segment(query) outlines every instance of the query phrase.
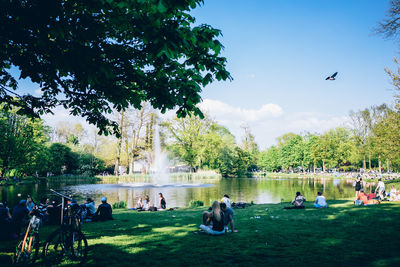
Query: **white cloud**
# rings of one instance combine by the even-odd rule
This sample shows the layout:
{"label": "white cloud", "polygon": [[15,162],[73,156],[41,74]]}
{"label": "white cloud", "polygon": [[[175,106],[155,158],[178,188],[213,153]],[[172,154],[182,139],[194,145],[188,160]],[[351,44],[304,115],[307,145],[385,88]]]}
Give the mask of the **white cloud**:
{"label": "white cloud", "polygon": [[224,118],[225,117],[229,118],[234,117],[238,120],[256,122],[254,121],[259,121],[264,119],[274,117],[278,117],[282,115],[282,109],[279,105],[273,104],[266,104],[258,109],[247,109],[236,107],[231,106],[227,104],[217,100],[206,99],[200,104],[200,108],[204,111],[208,113],[217,115]]}
{"label": "white cloud", "polygon": [[38,96],[42,95],[42,92],[40,88],[35,90],[34,89],[34,93],[37,97]]}

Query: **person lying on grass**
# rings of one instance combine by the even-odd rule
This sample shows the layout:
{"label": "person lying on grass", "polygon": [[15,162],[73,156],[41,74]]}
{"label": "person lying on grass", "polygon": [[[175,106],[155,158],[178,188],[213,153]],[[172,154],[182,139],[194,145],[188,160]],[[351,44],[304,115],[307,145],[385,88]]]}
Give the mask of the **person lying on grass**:
{"label": "person lying on grass", "polygon": [[318,192],[317,195],[314,205],[315,208],[327,208],[328,206],[326,200],[324,196],[323,197],[321,192]]}
{"label": "person lying on grass", "polygon": [[372,189],[370,194],[367,195],[368,200],[374,199],[378,198],[377,197],[374,190]]}
{"label": "person lying on grass", "polygon": [[221,210],[224,212],[224,223],[225,231],[228,232],[228,224],[230,224],[231,230],[231,232],[236,232],[238,231],[234,229],[234,212],[232,208],[228,207],[227,207],[226,203],[222,203],[224,202],[220,203]]}
{"label": "person lying on grass", "polygon": [[305,197],[299,192],[296,192],[296,196],[292,202],[290,203],[295,206],[289,207],[284,207],[284,209],[303,209],[305,208],[304,203],[304,201],[306,201]]}
{"label": "person lying on grass", "polygon": [[218,201],[214,201],[212,205],[212,209],[211,212],[206,212],[208,211],[203,212],[203,224],[200,225],[200,229],[202,230],[206,233],[212,235],[220,235],[225,233],[224,225],[225,215],[224,217],[224,212],[220,209],[220,205]]}
{"label": "person lying on grass", "polygon": [[360,205],[365,204],[363,205],[367,204],[368,200],[368,198],[364,191],[364,189],[361,189],[356,201],[355,200],[355,205]]}

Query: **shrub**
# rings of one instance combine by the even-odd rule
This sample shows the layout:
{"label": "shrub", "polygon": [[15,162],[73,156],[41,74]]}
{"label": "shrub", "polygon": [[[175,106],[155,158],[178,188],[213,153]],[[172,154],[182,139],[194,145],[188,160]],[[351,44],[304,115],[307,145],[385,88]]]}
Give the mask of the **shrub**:
{"label": "shrub", "polygon": [[122,209],[127,207],[127,203],[124,201],[119,201],[121,202],[117,202],[112,205],[112,208],[115,209]]}
{"label": "shrub", "polygon": [[199,200],[191,200],[189,204],[190,207],[192,208],[197,207],[204,206],[204,202]]}

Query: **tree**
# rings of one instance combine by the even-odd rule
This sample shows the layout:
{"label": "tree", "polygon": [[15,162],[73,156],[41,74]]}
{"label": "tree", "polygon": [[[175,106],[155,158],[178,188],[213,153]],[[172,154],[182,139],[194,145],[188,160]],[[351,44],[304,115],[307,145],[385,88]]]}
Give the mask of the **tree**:
{"label": "tree", "polygon": [[289,139],[285,139],[285,143],[281,143],[280,152],[282,168],[285,169],[291,169],[299,166],[303,166],[303,157],[304,159],[303,152],[303,140],[301,136],[299,135],[294,135]]}
{"label": "tree", "polygon": [[65,173],[70,173],[75,170],[79,169],[79,155],[71,151],[69,147],[63,144],[59,143],[54,143],[49,146],[50,162],[50,171],[54,174],[59,175]]}
{"label": "tree", "polygon": [[271,147],[260,153],[259,161],[258,162],[258,166],[266,170],[271,172],[280,170],[282,165],[280,162],[280,154],[278,148],[275,146],[271,146]]}
{"label": "tree", "polygon": [[250,128],[247,126],[242,126],[243,131],[244,129],[244,134],[242,142],[242,149],[247,152],[250,156],[250,161],[249,170],[247,171],[252,171],[257,169],[258,168],[257,163],[258,162],[259,150],[258,145],[255,140],[255,137],[251,132]]}
{"label": "tree", "polygon": [[171,135],[173,142],[171,147],[174,152],[187,164],[194,170],[199,166],[198,158],[201,147],[203,143],[202,141],[204,134],[208,132],[211,122],[208,118],[202,119],[195,116],[191,116],[184,118],[176,118],[165,123]]}
{"label": "tree", "polygon": [[[352,121],[352,132],[355,140],[355,144],[359,150],[363,158],[363,169],[366,170],[366,154],[368,150],[368,140],[370,135],[371,117],[369,109],[365,109],[357,112],[350,111],[350,117]],[[368,167],[371,169],[371,166]]]}
{"label": "tree", "polygon": [[378,155],[379,165],[380,170],[382,166],[381,161],[382,157],[386,158],[388,166],[390,163],[400,159],[400,114],[393,110],[389,110],[386,117],[383,118],[375,124],[372,130],[374,134],[372,138],[373,138],[374,147],[375,153]]}
{"label": "tree", "polygon": [[33,121],[25,116],[18,115],[18,109],[15,108],[11,110],[4,109],[2,104],[0,107],[0,175],[3,175],[14,168],[18,172],[23,173],[32,174],[38,171],[40,172],[45,164],[41,166],[37,164],[39,160],[45,158],[45,144],[48,140],[48,128],[43,125],[43,121],[37,119]]}
{"label": "tree", "polygon": [[377,32],[383,35],[387,38],[393,38],[397,39],[399,37],[400,29],[400,0],[392,0],[391,2],[391,6],[387,15],[386,19],[383,20],[379,25]]}
{"label": "tree", "polygon": [[[85,117],[89,123],[97,125],[101,133],[108,133],[111,129],[118,134],[118,125],[104,115],[115,109],[120,111],[132,106],[139,109],[142,102],[147,100],[155,108],[164,111],[178,107],[177,113],[180,118],[189,113],[203,115],[197,105],[201,100],[200,93],[203,87],[215,80],[231,79],[229,72],[225,69],[226,59],[220,56],[222,45],[217,39],[222,32],[207,25],[194,26],[195,20],[188,12],[202,3],[202,0],[133,0],[127,1],[105,0],[93,1],[63,0],[31,0],[21,1],[2,1],[0,12],[0,101],[6,103],[5,107],[20,107],[19,113],[35,116],[51,112],[51,108],[61,105],[73,114]],[[28,78],[40,87],[43,96],[37,97],[18,91],[18,83],[10,69],[20,70],[20,78]]]}

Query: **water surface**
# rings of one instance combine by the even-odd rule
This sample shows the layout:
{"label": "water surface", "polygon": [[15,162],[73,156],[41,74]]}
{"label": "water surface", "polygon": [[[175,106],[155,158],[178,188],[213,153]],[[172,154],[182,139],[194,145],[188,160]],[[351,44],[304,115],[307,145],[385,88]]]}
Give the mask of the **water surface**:
{"label": "water surface", "polygon": [[224,194],[228,194],[233,202],[239,202],[239,201],[259,203],[278,203],[282,201],[288,201],[292,200],[298,190],[309,200],[314,200],[319,190],[328,199],[338,199],[354,197],[354,188],[352,185],[352,180],[325,178],[287,178],[236,178],[232,179],[224,178],[223,179],[201,180],[194,180],[188,179],[163,183],[147,181],[132,181],[121,183],[110,183],[80,184],[76,181],[62,182],[45,182],[38,184],[0,187],[0,199],[7,199],[11,207],[16,204],[19,200],[29,194],[31,195],[38,201],[40,197],[46,195],[52,198],[51,194],[49,190],[51,188],[72,196],[80,202],[89,197],[95,200],[96,205],[100,203],[100,198],[106,195],[110,204],[120,201],[126,201],[129,208],[134,207],[138,197],[148,195],[153,202],[157,201],[157,196],[159,192],[163,193],[167,201],[167,207],[186,207],[191,200],[201,200],[207,205],[216,200],[221,199]]}

